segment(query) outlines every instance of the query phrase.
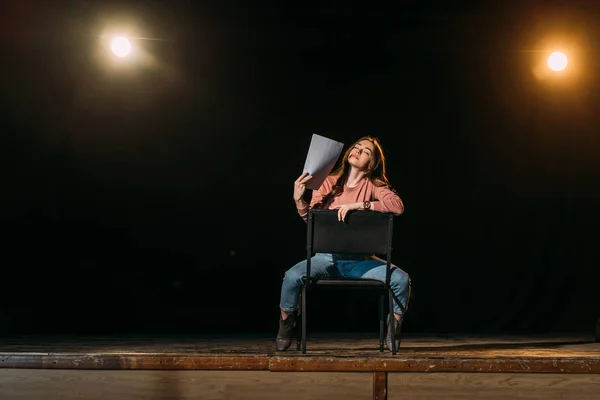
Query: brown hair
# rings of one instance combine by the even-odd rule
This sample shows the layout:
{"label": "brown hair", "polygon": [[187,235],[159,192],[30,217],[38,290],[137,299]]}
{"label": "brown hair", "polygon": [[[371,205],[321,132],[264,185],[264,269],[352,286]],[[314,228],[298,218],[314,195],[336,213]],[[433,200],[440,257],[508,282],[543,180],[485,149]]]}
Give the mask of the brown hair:
{"label": "brown hair", "polygon": [[350,167],[348,160],[350,154],[355,146],[362,141],[366,140],[372,143],[374,147],[374,151],[371,158],[366,176],[376,186],[384,186],[392,190],[386,174],[386,161],[384,152],[380,142],[377,138],[369,136],[364,136],[353,143],[346,151],[341,159],[338,168],[330,175],[339,176],[331,191],[322,201],[322,205],[325,205],[329,199],[342,193],[349,174]]}

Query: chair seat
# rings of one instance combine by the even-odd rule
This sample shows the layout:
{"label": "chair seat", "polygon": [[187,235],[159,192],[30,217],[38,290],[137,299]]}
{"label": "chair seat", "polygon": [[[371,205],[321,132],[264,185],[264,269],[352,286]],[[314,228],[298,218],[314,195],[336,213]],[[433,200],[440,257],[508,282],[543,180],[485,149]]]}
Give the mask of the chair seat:
{"label": "chair seat", "polygon": [[312,282],[313,284],[321,286],[342,286],[365,287],[376,287],[385,288],[385,283],[378,280],[364,279],[335,278],[321,278]]}

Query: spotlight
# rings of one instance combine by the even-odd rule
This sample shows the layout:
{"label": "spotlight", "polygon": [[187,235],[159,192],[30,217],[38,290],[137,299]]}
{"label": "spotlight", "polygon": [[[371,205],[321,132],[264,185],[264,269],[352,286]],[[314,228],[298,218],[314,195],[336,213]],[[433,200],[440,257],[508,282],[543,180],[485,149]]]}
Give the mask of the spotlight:
{"label": "spotlight", "polygon": [[568,61],[567,57],[564,53],[560,52],[552,52],[548,58],[547,63],[547,64],[550,69],[554,71],[561,71],[565,69],[568,63]]}
{"label": "spotlight", "polygon": [[127,38],[122,36],[119,36],[114,38],[111,42],[111,49],[114,54],[119,58],[123,58],[127,56],[131,53],[132,47],[130,42]]}

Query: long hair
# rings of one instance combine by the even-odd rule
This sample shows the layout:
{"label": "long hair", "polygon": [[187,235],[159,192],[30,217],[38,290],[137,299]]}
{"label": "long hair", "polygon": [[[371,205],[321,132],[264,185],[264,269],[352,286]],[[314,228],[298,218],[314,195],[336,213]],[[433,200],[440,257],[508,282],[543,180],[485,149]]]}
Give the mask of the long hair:
{"label": "long hair", "polygon": [[322,205],[325,205],[329,199],[342,193],[348,178],[350,169],[350,165],[348,159],[354,147],[362,141],[366,140],[372,143],[374,147],[374,151],[371,158],[366,176],[376,186],[384,186],[392,190],[391,185],[387,177],[386,170],[386,161],[384,152],[380,142],[377,138],[370,136],[364,136],[353,143],[346,151],[341,159],[337,168],[331,175],[338,177],[330,192],[323,200]]}

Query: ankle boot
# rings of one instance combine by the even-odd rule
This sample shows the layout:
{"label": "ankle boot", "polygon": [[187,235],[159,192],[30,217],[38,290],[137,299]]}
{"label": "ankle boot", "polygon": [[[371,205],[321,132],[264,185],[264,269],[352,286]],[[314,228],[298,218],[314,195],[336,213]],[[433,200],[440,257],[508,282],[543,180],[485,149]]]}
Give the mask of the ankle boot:
{"label": "ankle boot", "polygon": [[295,320],[293,312],[285,320],[279,319],[279,329],[277,334],[276,343],[276,351],[284,351],[288,349],[291,343],[291,338],[295,324]]}
{"label": "ankle boot", "polygon": [[398,351],[400,346],[401,341],[401,337],[402,317],[399,322],[392,313],[390,313],[387,320],[388,326],[386,338],[385,343],[389,351],[392,351],[392,337],[391,324],[394,323],[395,325],[395,333],[396,351]]}

